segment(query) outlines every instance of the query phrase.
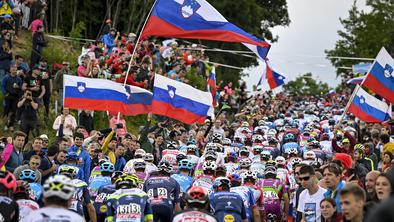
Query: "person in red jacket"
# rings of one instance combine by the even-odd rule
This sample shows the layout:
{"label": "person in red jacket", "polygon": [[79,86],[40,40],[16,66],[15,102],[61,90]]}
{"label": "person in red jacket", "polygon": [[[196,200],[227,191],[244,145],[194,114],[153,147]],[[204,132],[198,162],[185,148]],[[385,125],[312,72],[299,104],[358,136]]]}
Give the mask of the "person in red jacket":
{"label": "person in red jacket", "polygon": [[346,153],[351,155],[353,153],[354,145],[356,144],[356,140],[355,139],[350,133],[345,131],[344,136],[344,137],[341,142],[341,145],[338,145],[337,142],[337,134],[339,129],[337,128],[334,134],[334,137],[332,141],[332,146],[334,151],[338,153]]}

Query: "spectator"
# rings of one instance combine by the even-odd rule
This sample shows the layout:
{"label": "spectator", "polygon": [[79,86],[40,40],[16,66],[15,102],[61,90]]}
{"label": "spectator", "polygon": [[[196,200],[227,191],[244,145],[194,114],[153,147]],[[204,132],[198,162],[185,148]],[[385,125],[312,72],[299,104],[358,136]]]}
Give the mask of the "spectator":
{"label": "spectator", "polygon": [[320,202],[320,206],[322,217],[322,222],[337,222],[341,221],[341,217],[340,216],[336,211],[336,205],[335,200],[334,200],[331,198],[325,198]]}
{"label": "spectator", "polygon": [[82,55],[82,64],[79,65],[77,71],[78,76],[83,77],[89,77],[93,66],[93,63],[88,55],[84,55],[83,57]]}
{"label": "spectator", "polygon": [[107,49],[107,54],[110,55],[112,54],[112,51],[115,46],[115,42],[116,42],[119,36],[119,32],[115,32],[117,31],[113,28],[111,28],[109,32],[103,36],[103,41]]}
{"label": "spectator", "polygon": [[69,108],[62,108],[61,110],[61,114],[56,118],[53,124],[53,129],[56,130],[57,130],[57,135],[59,135],[59,129],[62,124],[62,131],[64,135],[73,136],[73,130],[77,127],[77,123],[75,117],[70,114],[70,112]]}
{"label": "spectator", "polygon": [[33,95],[31,91],[27,89],[24,95],[17,105],[21,113],[21,127],[22,131],[27,135],[26,140],[28,140],[28,138],[30,131],[31,131],[34,137],[38,136],[39,135],[38,128],[38,113],[37,115],[38,106],[37,99],[33,97]]}
{"label": "spectator", "polygon": [[8,130],[12,131],[14,130],[14,126],[16,115],[18,102],[22,94],[22,82],[21,78],[17,75],[17,70],[16,65],[12,65],[10,69],[10,73],[5,77],[2,83],[2,90],[5,97],[4,98],[6,105],[4,111],[4,116],[9,118],[8,119],[4,127],[5,132],[6,131]]}
{"label": "spectator", "polygon": [[39,171],[39,167],[41,163],[41,157],[37,155],[32,155],[29,160],[29,163],[18,167],[15,169],[14,174],[17,180],[19,179],[19,176],[22,171],[26,169],[30,169],[34,171],[36,175],[36,181],[34,182],[41,184],[41,172]]}
{"label": "spectator", "polygon": [[13,148],[12,152],[8,160],[5,165],[7,170],[11,172],[14,172],[15,168],[22,165],[23,161],[23,155],[22,150],[25,143],[26,135],[26,134],[20,131],[16,131],[14,134],[12,142]]}
{"label": "spectator", "polygon": [[44,27],[40,25],[37,26],[37,30],[33,35],[32,47],[31,60],[31,64],[29,65],[33,66],[37,64],[40,60],[42,56],[42,52],[43,48],[47,46],[47,43],[44,37]]}
{"label": "spectator", "polygon": [[365,184],[365,188],[367,193],[367,201],[375,201],[377,200],[375,186],[377,177],[379,176],[380,172],[378,171],[370,171],[366,176]]}
{"label": "spectator", "polygon": [[125,152],[125,149],[123,145],[122,144],[118,144],[116,147],[115,151],[116,161],[115,166],[115,170],[123,171],[124,168],[126,164],[126,161],[124,157],[123,156]]}
{"label": "spectator", "polygon": [[345,187],[346,183],[343,181],[341,179],[343,171],[339,165],[335,163],[331,163],[329,164],[323,168],[323,174],[327,189],[327,192],[323,194],[325,198],[332,198],[335,200],[337,207],[337,212],[340,213],[342,212],[338,194],[339,191]]}
{"label": "spectator", "polygon": [[[380,139],[383,145],[383,153],[392,153],[390,154],[394,155],[394,143],[390,141],[390,136],[387,134],[385,133],[380,135]],[[383,160],[383,157],[382,158]]]}
{"label": "spectator", "polygon": [[394,159],[394,155],[390,152],[384,152],[383,155],[383,164],[382,171],[384,172],[391,167],[393,159]]}
{"label": "spectator", "polygon": [[3,41],[2,43],[2,47],[0,49],[0,82],[2,82],[6,75],[9,71],[12,58],[12,51],[8,42],[7,41]]}
{"label": "spectator", "polygon": [[109,19],[107,19],[105,23],[105,27],[104,25],[102,32],[102,36],[103,36],[109,33],[112,27],[112,21]]}
{"label": "spectator", "polygon": [[84,173],[84,179],[87,183],[88,181],[90,176],[91,158],[89,154],[85,148],[82,144],[84,140],[84,138],[83,134],[79,133],[75,133],[74,136],[74,145],[70,146],[72,147],[67,148],[67,152],[73,152],[77,153],[81,161],[82,161],[81,166],[80,166]]}
{"label": "spectator", "polygon": [[13,20],[11,15],[9,14],[3,16],[3,20],[0,25],[1,35],[3,41],[7,41],[11,49],[13,46],[13,37],[15,33]]}
{"label": "spectator", "polygon": [[45,93],[43,97],[43,103],[45,108],[46,116],[47,118],[49,115],[50,101],[52,90],[53,92],[53,85],[52,78],[47,62],[47,60],[43,58],[41,58],[39,62],[39,68],[41,73],[42,83],[45,88]]}
{"label": "spectator", "polygon": [[15,64],[17,68],[17,72],[18,76],[22,79],[23,82],[26,77],[27,77],[30,70],[28,64],[24,62],[24,60],[22,56],[18,55],[16,55],[14,60],[10,63],[13,65]]}
{"label": "spectator", "polygon": [[375,185],[375,189],[377,198],[380,202],[382,202],[388,199],[389,199],[389,197],[393,195],[393,187],[391,183],[391,180],[394,180],[389,177],[390,175],[385,173],[381,173],[376,179]]}
{"label": "spectator", "polygon": [[93,111],[87,110],[82,110],[80,114],[79,115],[79,121],[78,121],[80,125],[84,127],[87,132],[90,133],[94,128],[94,122],[93,115]]}
{"label": "spectator", "polygon": [[58,100],[58,106],[63,106],[63,79],[64,75],[73,75],[72,71],[70,69],[70,62],[64,61],[63,60],[62,67],[59,71],[57,71],[54,79],[54,83],[53,87],[54,91],[54,95],[57,96]]}
{"label": "spectator", "polygon": [[33,37],[34,35],[37,31],[38,31],[39,27],[43,27],[44,25],[44,17],[45,15],[40,13],[40,14],[37,15],[36,19],[32,21],[30,25],[29,30],[31,30],[32,34]]}
{"label": "spectator", "polygon": [[366,200],[366,196],[365,191],[356,184],[352,183],[348,183],[344,188],[339,191],[339,195],[341,206],[342,204],[344,218],[347,220],[354,222],[362,222],[364,218],[364,211],[363,213],[364,205]]}
{"label": "spectator", "polygon": [[46,92],[45,87],[42,80],[39,66],[37,64],[32,70],[32,71],[31,75],[26,78],[22,86],[22,90],[24,91],[28,90],[32,92],[32,97],[42,104],[42,100],[45,93]]}
{"label": "spectator", "polygon": [[110,128],[114,128],[116,123],[117,125],[118,123],[117,127],[116,134],[118,137],[124,137],[127,133],[127,128],[126,121],[121,113],[119,116],[119,122],[117,116],[118,115],[112,115],[111,120],[110,118],[109,124]]}

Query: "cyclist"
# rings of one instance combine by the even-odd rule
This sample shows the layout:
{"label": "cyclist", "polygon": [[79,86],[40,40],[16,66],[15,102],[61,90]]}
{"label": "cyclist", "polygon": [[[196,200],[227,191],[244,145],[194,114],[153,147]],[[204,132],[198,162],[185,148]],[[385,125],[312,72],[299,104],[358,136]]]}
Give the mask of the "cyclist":
{"label": "cyclist", "polygon": [[157,171],[157,167],[154,163],[154,158],[153,154],[149,153],[146,153],[143,159],[145,161],[146,165],[145,173],[150,174],[152,172]]}
{"label": "cyclist", "polygon": [[146,172],[146,163],[142,160],[134,162],[133,169],[134,167],[135,175],[141,180],[145,180],[148,176],[148,174]]}
{"label": "cyclist", "polygon": [[19,220],[22,220],[33,211],[38,209],[40,208],[38,204],[30,198],[29,189],[29,183],[25,181],[19,180],[17,182],[17,187],[15,191],[13,196],[17,203],[19,207]]}
{"label": "cyclist", "polygon": [[44,185],[44,191],[43,195],[45,204],[45,207],[34,211],[26,217],[23,221],[30,222],[53,221],[64,221],[81,222],[85,221],[83,217],[72,211],[68,210],[69,206],[70,200],[75,190],[74,186],[69,178],[63,175],[56,175],[47,179]]}
{"label": "cyclist", "polygon": [[19,221],[19,208],[17,202],[15,202],[12,198],[11,200],[12,194],[12,193],[16,191],[17,186],[15,177],[14,176],[11,172],[7,171],[0,171],[0,221],[6,221],[15,222]]}
{"label": "cyclist", "polygon": [[144,191],[148,194],[152,207],[153,214],[155,214],[154,221],[171,221],[174,211],[174,207],[177,212],[180,211],[179,197],[180,193],[180,187],[177,181],[169,176],[172,171],[172,167],[169,162],[165,161],[161,161],[158,165],[158,171],[151,174],[148,179],[144,183]]}
{"label": "cyclist", "polygon": [[217,168],[216,162],[214,161],[205,161],[203,165],[203,174],[196,177],[193,183],[193,186],[200,186],[204,188],[205,188],[209,195],[212,192],[213,184],[215,177],[215,172]]}
{"label": "cyclist", "polygon": [[175,179],[178,183],[180,185],[180,189],[181,193],[186,193],[187,190],[191,187],[193,180],[194,179],[190,176],[194,166],[192,162],[190,160],[186,159],[181,159],[183,160],[179,161],[178,166],[179,173],[171,175],[171,177]]}
{"label": "cyclist", "polygon": [[97,176],[93,178],[88,187],[89,193],[91,197],[92,201],[93,200],[96,198],[98,191],[101,186],[105,186],[111,184],[111,176],[115,169],[115,166],[110,162],[103,162],[105,163],[101,163],[100,168],[101,172],[100,175],[102,176]]}
{"label": "cyclist", "polygon": [[20,180],[25,181],[29,183],[30,197],[33,201],[34,200],[39,203],[42,203],[42,197],[43,189],[41,185],[42,184],[35,183],[36,179],[36,172],[30,169],[26,169],[22,171],[21,172],[19,176]]}
{"label": "cyclist", "polygon": [[92,221],[96,221],[96,214],[95,209],[92,203],[91,204],[91,199],[87,186],[86,182],[76,178],[77,173],[76,168],[77,167],[66,165],[61,165],[58,170],[60,175],[63,175],[71,179],[71,184],[73,184],[75,188],[75,191],[71,199],[71,203],[69,207],[69,209],[76,212],[80,215],[83,216],[85,211],[84,210],[84,206],[85,206],[88,213],[89,217]]}
{"label": "cyclist", "polygon": [[145,192],[138,188],[138,177],[134,175],[127,175],[125,174],[116,179],[115,183],[115,187],[117,191],[110,196],[107,201],[107,221],[110,222],[116,221],[131,222],[141,222],[139,221],[151,222],[153,221],[153,217],[151,205],[149,201],[149,198]]}
{"label": "cyclist", "polygon": [[236,221],[240,221],[247,222],[246,211],[243,202],[242,198],[239,194],[234,192],[230,192],[230,183],[231,183],[229,179],[225,177],[217,177],[214,182],[214,187],[215,193],[210,194],[209,198],[210,202],[210,208],[215,217],[219,222]]}
{"label": "cyclist", "polygon": [[118,178],[124,175],[126,175],[121,171],[114,171],[111,177],[111,184],[109,185],[101,186],[98,191],[93,205],[94,205],[97,215],[97,221],[100,222],[104,222],[104,221],[107,216],[107,209],[108,209],[107,205],[107,201],[111,194],[112,194],[116,191],[115,182]]}
{"label": "cyclist", "polygon": [[207,211],[208,203],[208,198],[207,193],[204,188],[196,186],[194,186],[189,189],[186,195],[186,209],[174,216],[173,222],[179,222],[198,221],[213,222],[217,222],[216,218]]}

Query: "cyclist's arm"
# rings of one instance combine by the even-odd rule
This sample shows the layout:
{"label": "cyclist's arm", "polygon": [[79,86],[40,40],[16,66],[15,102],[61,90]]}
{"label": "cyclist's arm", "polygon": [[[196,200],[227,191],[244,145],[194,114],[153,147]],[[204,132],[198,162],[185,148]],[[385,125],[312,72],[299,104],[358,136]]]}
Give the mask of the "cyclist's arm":
{"label": "cyclist's arm", "polygon": [[96,212],[94,207],[91,201],[91,198],[89,192],[87,188],[84,188],[83,195],[84,201],[86,205],[87,209],[90,219],[91,222],[97,222]]}

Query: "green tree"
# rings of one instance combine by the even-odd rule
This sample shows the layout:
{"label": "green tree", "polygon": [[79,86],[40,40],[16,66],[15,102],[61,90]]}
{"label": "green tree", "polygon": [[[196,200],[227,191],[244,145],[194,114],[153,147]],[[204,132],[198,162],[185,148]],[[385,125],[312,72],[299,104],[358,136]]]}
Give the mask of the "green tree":
{"label": "green tree", "polygon": [[[326,54],[329,56],[341,56],[374,58],[382,47],[386,48],[390,54],[394,54],[394,25],[394,14],[392,13],[394,10],[394,1],[384,0],[367,0],[366,5],[370,7],[372,11],[366,12],[358,9],[354,3],[353,7],[349,10],[349,17],[346,19],[340,19],[343,29],[338,31],[340,38],[336,43],[334,49],[326,50]],[[331,59],[331,62],[336,68],[345,66],[348,67],[356,63],[354,60],[347,60]],[[349,74],[342,69],[337,69],[337,75],[344,77]]]}
{"label": "green tree", "polygon": [[298,77],[294,80],[289,82],[283,86],[285,93],[286,93],[293,96],[314,96],[323,95],[327,94],[330,88],[329,87],[327,83],[324,83],[320,81],[317,81],[313,78],[311,73],[307,73],[303,75]]}

